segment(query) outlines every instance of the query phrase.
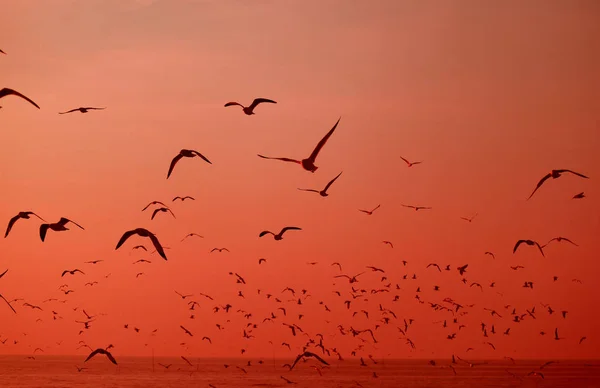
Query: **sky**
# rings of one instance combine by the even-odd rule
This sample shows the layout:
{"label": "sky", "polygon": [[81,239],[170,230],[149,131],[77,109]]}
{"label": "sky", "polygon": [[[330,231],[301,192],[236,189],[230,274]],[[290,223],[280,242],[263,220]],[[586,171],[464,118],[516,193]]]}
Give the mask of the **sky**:
{"label": "sky", "polygon": [[[0,27],[0,87],[14,88],[34,100],[41,110],[11,95],[0,100],[0,221],[6,223],[20,211],[32,210],[51,223],[65,216],[86,228],[48,233],[45,243],[39,240],[39,219],[19,220],[0,245],[1,294],[13,302],[17,314],[0,304],[0,354],[31,354],[38,346],[47,354],[87,354],[79,340],[94,348],[114,345],[113,354],[212,357],[263,357],[296,355],[308,339],[323,333],[325,346],[344,355],[396,358],[446,358],[455,353],[466,358],[595,358],[600,356],[598,296],[594,284],[600,272],[595,246],[600,228],[600,119],[600,24],[600,4],[592,0],[560,1],[366,1],[50,0],[3,0]],[[315,174],[294,164],[257,158],[257,154],[304,159],[341,116],[339,125],[317,158]],[[147,238],[133,237],[115,251],[120,235],[139,226],[151,230],[166,248],[167,262],[154,254]],[[541,254],[527,245],[511,252],[517,239],[533,239],[543,244],[560,235],[578,244],[552,242]],[[166,180],[169,164],[181,149],[196,149],[213,163],[184,158]],[[552,169],[573,169],[591,179],[567,175],[548,181],[527,201],[537,182]],[[235,100],[247,106],[255,97],[272,98],[277,104],[260,104],[251,117],[225,103]],[[168,204],[175,216],[161,212],[153,219],[145,206],[154,199]],[[298,226],[280,241],[258,236],[262,230],[277,231],[285,226]],[[338,328],[374,329],[377,344],[364,334],[343,336]],[[432,309],[431,303],[452,307],[443,298],[462,304],[464,314]],[[341,172],[326,198],[297,188],[321,189]],[[80,106],[107,107],[100,112],[56,114]],[[535,315],[515,324],[510,311],[525,314],[535,306]],[[333,276],[365,272],[355,284]],[[298,325],[307,334],[294,337],[283,323]],[[84,310],[95,317],[88,330],[83,328]],[[86,274],[60,276],[63,270],[77,268]],[[409,318],[415,320],[404,336],[399,330]],[[456,267],[469,264],[463,283]],[[188,195],[196,200],[172,202],[173,197]],[[238,284],[230,272],[241,274],[247,284]],[[382,206],[370,216],[357,210]],[[415,211],[402,205],[428,206],[432,209]],[[180,241],[192,231],[205,237]],[[350,286],[367,291],[354,299]],[[407,167],[400,157],[423,163]],[[229,314],[212,308],[232,304]],[[57,288],[64,283],[73,291],[66,295]],[[428,263],[452,268],[440,273]],[[190,312],[187,301],[196,300],[200,305]],[[21,305],[26,302],[42,307],[43,312]],[[488,337],[482,335],[481,323],[487,323]],[[525,281],[534,281],[534,289],[522,287]],[[150,251],[131,250],[143,243]],[[175,292],[195,295],[183,300]],[[370,271],[366,266],[381,268],[385,273]],[[553,340],[555,327],[563,340]],[[230,252],[209,252],[225,246]],[[242,338],[245,328],[254,338]],[[571,199],[582,191],[586,198]],[[152,262],[131,264],[141,258]]]}

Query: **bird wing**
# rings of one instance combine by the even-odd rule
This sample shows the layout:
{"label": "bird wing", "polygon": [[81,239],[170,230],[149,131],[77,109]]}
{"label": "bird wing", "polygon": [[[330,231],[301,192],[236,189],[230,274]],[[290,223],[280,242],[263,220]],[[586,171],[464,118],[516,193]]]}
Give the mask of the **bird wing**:
{"label": "bird wing", "polygon": [[102,349],[97,349],[93,351],[89,355],[84,362],[86,362],[96,355],[97,354],[102,353],[105,351]]}
{"label": "bird wing", "polygon": [[193,150],[192,151],[192,152],[201,158],[205,161],[210,164],[212,164],[212,162],[210,162],[207,158],[197,151]]}
{"label": "bird wing", "polygon": [[34,212],[30,212],[30,214],[35,216],[41,220],[45,222],[47,221],[45,220]]}
{"label": "bird wing", "polygon": [[214,248],[209,252],[211,253],[217,250],[218,250],[218,248]]}
{"label": "bird wing", "polygon": [[167,208],[167,210],[171,213],[174,218],[176,218],[174,214],[171,209]]}
{"label": "bird wing", "polygon": [[525,240],[518,240],[513,249],[513,253],[515,253],[518,248],[524,241]]}
{"label": "bird wing", "polygon": [[400,156],[400,158],[408,165],[411,163],[406,159],[404,157]]}
{"label": "bird wing", "polygon": [[46,234],[49,227],[49,224],[41,224],[39,232],[42,243],[45,239]]}
{"label": "bird wing", "polygon": [[90,110],[103,110],[107,108],[104,107],[100,108],[94,107],[86,107],[83,109]]}
{"label": "bird wing", "polygon": [[551,173],[549,173],[543,177],[538,183],[536,187],[529,197],[527,199],[529,200],[534,194],[542,185],[545,181],[551,177]]}
{"label": "bird wing", "polygon": [[276,101],[264,98],[256,98],[249,107],[250,110],[253,110],[258,104],[263,103],[275,103],[276,105]]}
{"label": "bird wing", "polygon": [[311,352],[306,352],[305,351],[304,356],[310,357],[314,357],[315,358],[322,363],[326,365],[329,365],[326,361],[316,354]]}
{"label": "bird wing", "polygon": [[6,230],[5,235],[4,237],[6,238],[11,230],[14,224],[20,217],[21,216],[17,215],[10,219]]}
{"label": "bird wing", "polygon": [[167,260],[167,258],[163,248],[160,243],[156,236],[154,234],[150,233],[149,237],[153,244],[156,250],[163,259]]}
{"label": "bird wing", "polygon": [[12,306],[8,301],[8,300],[5,299],[4,296],[0,294],[0,298],[2,298],[8,305],[15,314],[16,314],[16,312],[14,308]]}
{"label": "bird wing", "polygon": [[174,201],[178,199],[182,200],[183,199],[179,196],[175,196],[177,197],[174,197],[172,201],[174,202]]}
{"label": "bird wing", "polygon": [[262,237],[267,234],[273,234],[274,236],[274,233],[270,231],[262,231],[259,235],[259,237]]}
{"label": "bird wing", "polygon": [[269,157],[258,154],[259,157],[266,159],[278,160],[288,162],[292,162],[296,163],[301,164],[301,161],[289,158],[277,157]]}
{"label": "bird wing", "polygon": [[298,355],[290,368],[290,371],[294,368],[297,363],[304,355],[305,354],[302,354]]}
{"label": "bird wing", "polygon": [[35,106],[39,109],[41,108],[35,103],[35,102],[24,95],[12,89],[6,88],[4,88],[0,90],[0,98],[2,98],[8,95],[14,95],[22,98],[29,102]]}
{"label": "bird wing", "polygon": [[298,188],[298,190],[310,192],[317,192],[318,194],[319,190],[311,189],[306,189]]}
{"label": "bird wing", "polygon": [[79,111],[79,108],[75,108],[65,112],[57,112],[60,114],[65,114],[77,111]]}
{"label": "bird wing", "polygon": [[381,205],[377,205],[371,212],[373,212],[379,208],[380,206]]}
{"label": "bird wing", "polygon": [[131,230],[124,233],[121,238],[118,242],[116,246],[115,250],[119,248],[128,238],[135,234],[137,234],[137,230]]}
{"label": "bird wing", "polygon": [[154,210],[152,215],[151,220],[153,220],[156,214],[160,211],[161,211],[160,208],[158,208]]}
{"label": "bird wing", "polygon": [[536,246],[537,246],[540,251],[543,257],[544,256],[545,258],[545,255],[542,248],[539,244],[540,243],[534,242]]}
{"label": "bird wing", "polygon": [[298,227],[293,227],[294,226],[290,227],[285,227],[281,230],[280,234],[282,235],[288,230],[302,230],[302,229]]}
{"label": "bird wing", "polygon": [[73,221],[63,217],[59,220],[59,224],[63,224],[63,225],[70,222],[74,224],[83,230],[85,230],[82,226]]}
{"label": "bird wing", "polygon": [[179,154],[173,158],[168,171],[167,178],[168,179],[172,172],[176,163],[184,156],[180,154],[182,153]]}
{"label": "bird wing", "polygon": [[327,191],[332,184],[337,180],[342,173],[341,171],[340,173],[327,184],[323,191]]}
{"label": "bird wing", "polygon": [[321,140],[317,145],[310,156],[309,159],[314,162],[318,154],[329,138],[333,133],[337,126],[341,118],[341,116],[333,127]]}
{"label": "bird wing", "polygon": [[564,173],[566,172],[579,176],[583,178],[589,179],[590,178],[584,175],[571,170],[565,169],[562,170],[558,170],[559,173]]}
{"label": "bird wing", "polygon": [[235,105],[243,107],[244,106],[239,103],[235,102],[229,102],[225,104],[224,107],[232,106],[236,106]]}

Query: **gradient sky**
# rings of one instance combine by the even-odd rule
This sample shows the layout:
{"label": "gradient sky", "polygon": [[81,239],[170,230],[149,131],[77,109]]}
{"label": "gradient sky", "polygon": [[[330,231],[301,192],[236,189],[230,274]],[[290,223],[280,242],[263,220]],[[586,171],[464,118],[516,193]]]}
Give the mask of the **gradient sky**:
{"label": "gradient sky", "polygon": [[[160,355],[237,356],[244,347],[248,357],[291,356],[307,341],[305,336],[292,337],[282,322],[297,324],[310,334],[323,333],[327,347],[337,347],[346,357],[361,341],[340,335],[336,327],[372,328],[378,323],[377,344],[366,342],[364,353],[380,357],[447,358],[453,353],[469,358],[536,357],[594,358],[600,356],[600,315],[593,309],[600,301],[594,284],[600,274],[596,244],[600,227],[600,118],[600,3],[594,0],[494,1],[262,1],[0,0],[0,48],[9,55],[0,57],[0,87],[15,88],[39,103],[41,111],[14,97],[2,98],[0,114],[0,219],[4,226],[18,211],[33,210],[52,223],[65,215],[86,229],[50,233],[43,244],[38,237],[38,220],[20,220],[0,246],[0,270],[10,269],[0,281],[0,292],[9,299],[22,298],[45,309],[39,313],[14,303],[18,315],[0,304],[1,354],[29,354],[38,346],[48,354],[86,354],[76,343],[82,339],[94,348],[115,344],[114,355]],[[350,274],[362,272],[368,264],[384,268],[392,291],[354,300],[350,311],[342,303],[350,298],[348,281],[336,278],[335,260]],[[116,252],[114,248],[124,230],[146,226],[168,247],[168,261],[130,248],[146,240],[134,237]],[[341,123],[317,159],[318,172],[311,174],[296,165],[259,159],[256,154],[304,158],[341,115]],[[427,302],[440,303],[445,296],[474,307],[458,319],[465,329],[432,323],[453,317],[450,313],[432,311]],[[580,246],[553,243],[545,249],[546,259],[529,246],[511,254],[516,239],[529,238],[544,243],[556,236],[568,237]],[[525,201],[539,179],[551,169],[569,168],[592,177],[588,181],[570,175],[546,183],[530,201]],[[183,148],[196,149],[214,162],[212,166],[195,159],[181,160],[170,179],[165,179],[170,160]],[[254,97],[273,98],[278,104],[258,106],[255,116],[245,116],[238,107],[223,108],[227,101],[251,102]],[[286,225],[303,227],[280,241],[257,236],[264,229],[277,230]],[[140,211],[152,199],[167,202],[177,217]],[[537,319],[512,324],[508,303],[522,313],[536,305]],[[280,290],[289,286],[313,295],[298,307]],[[344,172],[325,198],[296,188],[323,188],[340,170]],[[379,274],[366,273],[356,285],[369,290],[383,287]],[[416,319],[407,334],[417,347],[412,351],[397,329],[404,317]],[[75,306],[100,315],[84,334],[78,335],[84,315]],[[56,113],[81,106],[107,106],[105,111],[62,115]],[[399,316],[387,325],[377,322],[379,303]],[[194,295],[201,307],[192,312],[173,290]],[[241,337],[248,321],[259,324],[251,341]],[[265,293],[281,298],[288,311],[285,318]],[[498,335],[483,338],[480,323],[494,324]],[[59,277],[63,269],[81,268],[87,275]],[[212,312],[213,305],[233,304],[230,314]],[[434,261],[453,270],[440,273],[426,265]],[[431,206],[433,210],[416,212],[400,204]],[[465,286],[455,267],[468,263]],[[248,285],[237,285],[229,270],[243,275]],[[424,162],[408,169],[399,156]],[[75,292],[65,296],[56,288],[65,282]],[[196,201],[170,202],[176,196],[195,196]],[[180,241],[190,231],[206,238]],[[382,206],[370,217],[357,210]],[[227,247],[231,253],[208,253],[213,247]],[[278,317],[273,324],[261,322],[273,311]],[[540,303],[549,303],[556,312],[550,317]],[[484,307],[496,309],[504,318],[491,317]],[[368,308],[372,319],[351,313]],[[573,201],[570,197],[584,190],[587,198]],[[254,315],[249,321],[236,311],[240,308]],[[152,260],[152,264],[131,264],[140,257]],[[419,285],[424,305],[413,299]],[[194,338],[184,335],[179,324],[194,332]],[[565,341],[553,341],[555,326]],[[524,281],[534,281],[534,290],[522,288]],[[65,299],[68,303],[42,302],[47,298]],[[459,219],[478,213],[472,224]],[[214,302],[197,295],[201,292],[212,295]],[[483,291],[468,285],[472,282],[482,283]],[[199,340],[205,335],[213,339],[213,345]],[[93,267],[83,261],[104,259]],[[326,314],[320,300],[333,311]],[[482,342],[493,341],[496,351]],[[52,320],[53,310],[63,319]],[[289,342],[292,352],[279,344]]]}

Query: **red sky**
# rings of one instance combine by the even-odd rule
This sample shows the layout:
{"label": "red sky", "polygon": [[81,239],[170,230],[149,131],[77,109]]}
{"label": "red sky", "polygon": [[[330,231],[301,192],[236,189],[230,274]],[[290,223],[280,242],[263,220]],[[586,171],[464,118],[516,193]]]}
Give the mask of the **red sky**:
{"label": "red sky", "polygon": [[[600,61],[600,3],[593,1],[506,1],[502,2],[366,1],[47,1],[4,1],[0,21],[0,50],[0,86],[16,89],[39,103],[40,110],[14,97],[2,98],[0,114],[0,221],[6,222],[20,211],[32,210],[52,223],[64,215],[86,228],[50,233],[43,244],[38,237],[38,220],[20,220],[0,246],[0,270],[10,269],[0,281],[0,292],[9,299],[22,298],[45,309],[39,313],[14,302],[18,315],[0,304],[2,354],[29,353],[38,346],[53,354],[78,354],[77,341],[84,340],[94,348],[115,344],[114,354],[149,355],[149,348],[162,355],[235,356],[245,347],[248,357],[291,354],[280,342],[288,342],[296,353],[307,340],[304,336],[292,337],[282,322],[295,323],[312,336],[322,332],[327,347],[336,347],[346,356],[362,342],[338,332],[337,324],[362,330],[380,324],[375,345],[368,341],[363,352],[382,357],[448,357],[473,347],[472,357],[597,357],[599,316],[592,307],[600,302],[594,283],[600,271],[595,249],[600,225],[599,155]],[[168,261],[130,249],[146,239],[134,238],[116,252],[114,248],[124,230],[147,227],[167,246]],[[341,115],[340,124],[317,159],[318,172],[311,174],[296,165],[259,159],[256,154],[304,158]],[[388,280],[380,283],[380,273],[365,273],[356,285],[369,291],[368,302],[358,297],[348,311],[342,301],[351,299],[348,281],[332,278],[340,272],[330,263],[338,261],[349,275],[364,271],[367,264],[385,269]],[[472,307],[459,320],[466,328],[432,322],[453,319],[449,312],[434,312],[427,302],[440,303],[446,297]],[[554,242],[545,249],[546,259],[527,246],[512,254],[513,243],[522,238],[545,242],[556,236],[568,237],[580,246]],[[581,172],[592,179],[567,176],[546,182],[530,201],[525,200],[544,173],[561,167]],[[195,159],[181,160],[170,179],[165,179],[170,160],[183,148],[199,150],[213,165]],[[228,100],[249,104],[255,96],[275,99],[278,105],[260,104],[254,116],[245,116],[238,107],[223,108]],[[168,203],[176,217],[160,213],[153,221],[143,207],[153,199]],[[286,225],[300,226],[279,241],[257,235],[264,229],[277,230]],[[508,303],[522,313],[536,305],[536,318],[513,324]],[[296,188],[321,188],[342,170],[327,199]],[[300,307],[282,290],[286,285],[311,294]],[[406,335],[417,345],[412,351],[397,329],[406,317],[416,319]],[[78,335],[84,315],[75,306],[99,315],[84,334]],[[104,111],[63,115],[56,113],[81,106],[106,106]],[[191,312],[175,292],[194,294],[201,307]],[[394,311],[398,318],[384,326],[378,304]],[[494,324],[498,334],[483,338],[480,323]],[[251,341],[241,337],[247,322],[257,323]],[[469,263],[466,286],[454,268]],[[212,312],[213,305],[233,304],[230,314]],[[450,273],[425,267],[432,262],[452,266]],[[64,269],[80,268],[86,275],[59,276]],[[400,204],[430,206],[434,209],[416,212]],[[65,283],[76,292],[64,296],[56,287]],[[229,270],[245,277],[247,285],[237,285]],[[197,201],[170,202],[176,196],[192,195]],[[391,281],[390,293],[369,294]],[[408,169],[400,157],[424,162]],[[180,241],[190,231],[206,238]],[[357,210],[382,206],[370,217]],[[231,253],[208,253],[213,247],[227,247]],[[496,309],[504,318],[491,317],[483,308]],[[274,324],[261,322],[273,312],[278,316]],[[421,287],[422,305],[414,299],[416,287]],[[540,303],[549,304],[557,312],[550,316]],[[153,264],[131,264],[139,258],[149,258]],[[552,340],[556,326],[565,341]],[[194,332],[194,338],[184,335],[179,324]],[[570,198],[583,190],[587,197],[578,201]],[[526,280],[535,282],[534,290],[521,287]],[[66,303],[42,302],[48,298],[67,299]],[[478,213],[472,224],[459,219]],[[213,346],[200,340],[205,334],[213,339]],[[276,309],[283,305],[288,309],[286,318]],[[352,312],[368,309],[369,318]],[[93,267],[83,261],[104,259]],[[214,302],[197,295],[201,292],[214,297]],[[481,282],[484,292],[468,284]],[[254,314],[246,320],[238,309]],[[333,311],[325,313],[321,300]],[[497,259],[482,254],[492,250]]]}

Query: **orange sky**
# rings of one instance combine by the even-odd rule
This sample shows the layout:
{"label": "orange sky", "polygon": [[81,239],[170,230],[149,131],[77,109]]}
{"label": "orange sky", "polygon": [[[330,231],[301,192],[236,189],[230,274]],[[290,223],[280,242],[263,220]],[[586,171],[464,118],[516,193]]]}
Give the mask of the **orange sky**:
{"label": "orange sky", "polygon": [[[447,357],[473,347],[470,357],[597,357],[600,341],[593,331],[600,325],[599,314],[590,308],[600,302],[593,284],[600,272],[595,246],[600,228],[600,138],[598,129],[600,105],[600,4],[595,1],[462,2],[406,1],[132,1],[3,1],[0,17],[0,86],[19,90],[40,104],[41,111],[14,97],[2,98],[0,114],[0,221],[4,223],[20,211],[33,210],[52,223],[65,215],[86,229],[50,234],[43,244],[38,237],[38,220],[20,220],[0,246],[0,270],[10,269],[0,281],[0,292],[9,299],[22,298],[45,309],[38,313],[15,303],[16,315],[0,304],[2,354],[29,353],[38,346],[53,354],[81,354],[76,342],[83,339],[94,348],[114,344],[115,355],[184,354],[206,357],[236,355],[245,347],[248,357],[292,354],[279,343],[288,342],[296,353],[307,340],[304,336],[292,337],[282,322],[296,323],[308,334],[324,333],[327,347],[337,347],[345,356],[360,343],[357,338],[342,337],[336,327],[372,328],[378,323],[377,344],[365,343],[365,352],[380,357]],[[354,300],[350,311],[342,303],[350,297],[348,284],[330,264],[338,260],[347,274],[362,272],[367,264],[384,268],[392,291]],[[134,238],[117,251],[113,248],[124,231],[138,227],[151,229],[168,249],[168,261],[130,249],[146,239]],[[317,159],[318,172],[311,174],[296,165],[259,159],[256,154],[304,158],[341,115],[340,124]],[[475,306],[459,319],[466,329],[444,328],[437,321],[453,318],[447,312],[433,312],[427,302],[440,303],[444,297]],[[554,243],[545,249],[545,259],[529,246],[512,255],[513,244],[522,237],[545,242],[556,236],[570,237],[580,247]],[[589,181],[569,175],[546,183],[530,201],[525,201],[539,179],[551,169],[568,168],[588,175]],[[196,159],[181,160],[169,180],[164,179],[170,162],[181,148],[196,149],[212,161],[213,166]],[[278,105],[259,105],[254,116],[245,116],[238,107],[223,108],[228,100],[249,104],[255,96],[275,99]],[[304,228],[277,241],[257,236],[264,229],[278,230],[287,224]],[[165,201],[178,217],[139,211],[151,200]],[[536,304],[537,319],[512,324],[508,303],[522,313]],[[280,290],[289,286],[313,295],[298,307]],[[342,170],[328,198],[296,190],[300,187],[320,189]],[[356,285],[369,290],[383,287],[379,274],[366,273]],[[416,319],[407,334],[418,349],[410,350],[397,328],[405,317]],[[84,315],[75,306],[100,316],[83,335],[78,335]],[[482,283],[484,292],[462,283],[455,267],[468,263],[467,281]],[[192,313],[174,292],[194,294],[201,307]],[[56,113],[81,106],[107,106],[105,111],[62,115]],[[387,325],[377,322],[379,303],[399,316]],[[242,331],[248,321],[259,324],[253,340],[242,339]],[[484,339],[479,323],[495,324],[497,335]],[[451,273],[424,268],[431,262],[452,266]],[[87,275],[59,277],[63,269],[81,268]],[[212,312],[213,305],[233,304],[230,314]],[[416,211],[402,207],[401,203],[434,207],[429,211]],[[228,272],[239,272],[248,285],[237,285]],[[399,156],[424,162],[408,169]],[[65,283],[76,292],[64,296],[56,287]],[[196,201],[170,202],[176,195],[196,197]],[[370,217],[356,210],[382,206]],[[190,231],[206,238],[180,241]],[[550,317],[539,303],[549,303],[556,312]],[[496,309],[504,318],[492,318],[484,307]],[[273,311],[278,317],[273,324],[261,322]],[[213,247],[227,247],[231,253],[209,253]],[[264,292],[282,298],[282,304],[264,298]],[[368,308],[372,319],[351,315]],[[420,286],[423,305],[416,303],[414,290]],[[536,283],[533,290],[521,288],[524,280]],[[131,264],[139,258],[149,258],[153,264]],[[479,212],[472,224],[459,219]],[[68,303],[42,302],[47,298],[67,299]],[[194,332],[194,338],[184,335],[179,324]],[[555,326],[565,341],[552,340]],[[401,280],[405,273],[418,275],[418,280]],[[213,346],[199,340],[205,335],[212,337]],[[235,311],[253,312],[250,321]],[[283,305],[289,310],[286,318],[276,308]],[[82,262],[96,259],[105,260],[93,266]],[[588,198],[570,200],[583,190]],[[200,292],[213,296],[214,302],[198,296]],[[496,352],[482,342],[493,341]],[[516,273],[509,266],[526,266]],[[393,250],[380,241],[393,241]],[[326,314],[320,300],[333,311]],[[52,310],[63,318],[54,322]],[[445,337],[457,331],[456,341]]]}

